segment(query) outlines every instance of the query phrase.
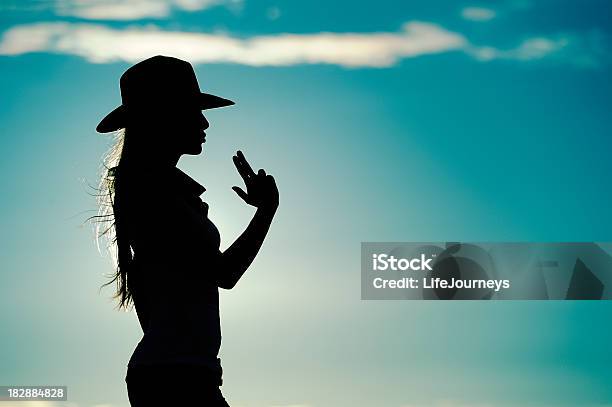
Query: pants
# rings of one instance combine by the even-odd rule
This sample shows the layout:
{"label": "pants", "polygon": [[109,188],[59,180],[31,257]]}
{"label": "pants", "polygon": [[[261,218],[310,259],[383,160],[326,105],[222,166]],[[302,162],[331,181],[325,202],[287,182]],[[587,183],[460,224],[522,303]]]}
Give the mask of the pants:
{"label": "pants", "polygon": [[174,365],[166,366],[148,366],[128,367],[126,381],[129,401],[132,407],[173,406],[229,407],[220,390],[220,378],[214,377],[201,367]]}

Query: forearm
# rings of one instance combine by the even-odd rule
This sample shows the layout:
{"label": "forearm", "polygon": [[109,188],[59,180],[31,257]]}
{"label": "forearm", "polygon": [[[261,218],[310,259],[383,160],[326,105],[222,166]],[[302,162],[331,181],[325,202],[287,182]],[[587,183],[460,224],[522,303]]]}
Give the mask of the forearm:
{"label": "forearm", "polygon": [[271,208],[258,208],[255,214],[246,229],[226,251],[222,253],[222,266],[219,271],[219,286],[223,288],[232,288],[246,271],[253,261],[261,247],[269,229],[277,208],[276,206]]}

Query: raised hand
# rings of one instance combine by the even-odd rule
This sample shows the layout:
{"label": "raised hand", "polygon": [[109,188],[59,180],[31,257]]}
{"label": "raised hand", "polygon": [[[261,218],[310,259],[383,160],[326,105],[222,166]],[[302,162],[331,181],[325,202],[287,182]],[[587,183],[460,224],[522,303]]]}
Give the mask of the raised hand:
{"label": "raised hand", "polygon": [[256,175],[241,151],[237,151],[237,155],[233,156],[233,161],[246,186],[246,192],[238,186],[233,186],[232,189],[248,204],[258,208],[269,210],[276,210],[279,202],[279,196],[277,187],[273,176],[266,174],[265,170],[260,169]]}

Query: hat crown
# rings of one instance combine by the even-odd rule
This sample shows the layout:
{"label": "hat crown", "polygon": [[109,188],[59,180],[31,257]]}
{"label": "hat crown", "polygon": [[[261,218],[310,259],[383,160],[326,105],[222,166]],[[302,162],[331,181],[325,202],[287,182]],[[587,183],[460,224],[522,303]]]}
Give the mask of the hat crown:
{"label": "hat crown", "polygon": [[122,104],[106,115],[96,127],[97,132],[106,133],[126,127],[130,117],[139,117],[140,113],[150,114],[160,112],[176,112],[196,107],[202,110],[234,105],[233,101],[217,96],[201,92],[193,67],[190,63],[173,57],[158,55],[138,63],[128,69],[120,78],[120,85]]}
{"label": "hat crown", "polygon": [[173,57],[158,55],[142,61],[129,68],[120,78],[120,85],[122,104],[128,108],[171,105],[198,97],[200,89],[193,67],[190,63]]}

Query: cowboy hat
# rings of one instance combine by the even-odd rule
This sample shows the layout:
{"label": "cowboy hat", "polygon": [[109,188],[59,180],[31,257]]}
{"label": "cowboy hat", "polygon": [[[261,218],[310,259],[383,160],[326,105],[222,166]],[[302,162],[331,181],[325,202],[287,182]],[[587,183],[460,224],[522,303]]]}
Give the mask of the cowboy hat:
{"label": "cowboy hat", "polygon": [[120,78],[120,85],[122,104],[104,117],[95,129],[100,133],[106,133],[125,128],[127,120],[130,114],[149,109],[158,109],[186,103],[198,105],[202,110],[234,105],[233,101],[209,94],[201,92],[192,65],[188,62],[176,58],[158,55],[147,59],[136,64],[129,68]]}

